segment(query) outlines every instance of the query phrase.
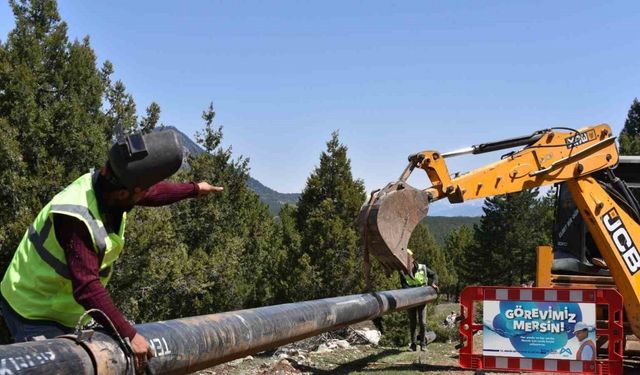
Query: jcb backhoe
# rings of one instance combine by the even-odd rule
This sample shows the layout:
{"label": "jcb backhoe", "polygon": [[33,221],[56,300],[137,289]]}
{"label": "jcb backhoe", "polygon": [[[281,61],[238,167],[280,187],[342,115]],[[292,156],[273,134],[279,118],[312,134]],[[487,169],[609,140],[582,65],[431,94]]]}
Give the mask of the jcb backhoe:
{"label": "jcb backhoe", "polygon": [[[481,144],[450,152],[424,151],[409,156],[409,164],[398,180],[373,193],[361,209],[359,223],[366,251],[376,257],[387,271],[400,271],[411,273],[411,259],[406,250],[411,233],[427,213],[429,204],[444,198],[454,203],[554,184],[560,184],[553,255],[550,247],[539,248],[538,281],[538,286],[571,285],[577,282],[583,286],[599,287],[607,282],[614,285],[623,296],[628,327],[635,336],[640,337],[640,256],[636,243],[640,245],[640,207],[630,188],[614,173],[620,161],[615,139],[609,126],[601,124],[576,130],[567,128],[553,128],[537,131],[528,136]],[[458,155],[482,153],[517,148],[521,149],[504,154],[499,161],[463,174],[450,175],[445,160]],[[424,169],[432,185],[422,191],[409,185],[407,179],[415,168]],[[624,173],[632,178],[635,173],[629,173],[631,163],[622,163]],[[561,274],[585,274],[590,276],[565,276],[557,277]]]}

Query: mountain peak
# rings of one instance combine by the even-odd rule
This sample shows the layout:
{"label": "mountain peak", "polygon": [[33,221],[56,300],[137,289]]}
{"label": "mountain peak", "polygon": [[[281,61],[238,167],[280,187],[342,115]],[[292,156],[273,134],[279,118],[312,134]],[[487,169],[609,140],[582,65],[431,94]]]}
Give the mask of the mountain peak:
{"label": "mountain peak", "polygon": [[[272,215],[277,215],[284,204],[296,205],[300,195],[299,193],[281,193],[264,185],[259,181],[249,176],[246,182],[248,187],[258,195],[263,203],[267,204]],[[177,128],[173,126],[167,126],[163,129],[169,129],[175,131],[181,138],[185,155],[194,155],[196,156],[204,152],[204,149],[195,142],[188,136]]]}

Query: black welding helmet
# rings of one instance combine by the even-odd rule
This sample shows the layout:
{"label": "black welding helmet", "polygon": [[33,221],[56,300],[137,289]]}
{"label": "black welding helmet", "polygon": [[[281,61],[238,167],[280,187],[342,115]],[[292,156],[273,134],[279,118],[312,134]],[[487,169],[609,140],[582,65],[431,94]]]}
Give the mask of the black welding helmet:
{"label": "black welding helmet", "polygon": [[183,146],[177,133],[169,129],[150,133],[144,135],[137,133],[122,137],[111,147],[108,158],[110,167],[118,182],[131,191],[137,187],[145,189],[173,175],[181,167],[183,156]]}

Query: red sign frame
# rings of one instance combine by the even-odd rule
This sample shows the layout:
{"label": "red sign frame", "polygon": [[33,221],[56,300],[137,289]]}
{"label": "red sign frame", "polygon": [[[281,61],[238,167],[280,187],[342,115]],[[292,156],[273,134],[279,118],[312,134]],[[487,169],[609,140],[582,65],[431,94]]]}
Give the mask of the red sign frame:
{"label": "red sign frame", "polygon": [[[623,326],[623,300],[621,294],[615,289],[536,288],[520,287],[472,286],[464,289],[461,294],[461,314],[463,318],[460,322],[459,329],[461,345],[459,352],[459,363],[462,368],[503,371],[561,373],[595,374],[602,375],[621,375],[623,370],[624,331]],[[598,305],[606,305],[608,314],[606,324],[599,324],[596,330],[596,338],[606,337],[608,341],[608,350],[606,358],[598,358],[594,361],[583,361],[555,359],[500,357],[484,356],[473,352],[473,335],[483,329],[483,324],[474,323],[474,302],[487,300],[509,300],[513,301],[594,303]]]}

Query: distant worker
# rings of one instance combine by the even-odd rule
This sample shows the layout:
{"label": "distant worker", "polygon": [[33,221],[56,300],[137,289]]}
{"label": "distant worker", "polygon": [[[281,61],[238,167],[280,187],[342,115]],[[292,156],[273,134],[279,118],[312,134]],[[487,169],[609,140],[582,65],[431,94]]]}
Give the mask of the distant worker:
{"label": "distant worker", "polygon": [[[413,252],[408,249],[407,251],[412,258],[413,268],[413,277],[402,272],[400,274],[400,281],[403,288],[423,287],[429,285],[438,291],[438,274],[423,264],[419,264],[413,257]],[[407,310],[410,323],[410,335],[411,339],[410,350],[414,352],[417,348],[416,342],[418,341],[416,329],[417,321],[420,325],[419,344],[423,350],[427,343],[425,338],[426,330],[426,305],[422,305]]]}
{"label": "distant worker", "polygon": [[121,336],[130,340],[138,373],[143,372],[153,353],[145,338],[139,334],[116,307],[105,287],[113,272],[112,266],[123,250],[127,213],[135,206],[162,206],[187,198],[206,195],[224,190],[205,182],[193,183],[174,183],[162,181],[175,173],[182,164],[183,149],[176,132],[165,130],[144,135],[134,134],[121,138],[110,149],[106,165],[98,171],[82,175],[58,194],[44,206],[24,235],[0,284],[0,309],[15,342],[29,341],[40,336],[51,338],[71,332],[87,309],[98,309],[104,313],[91,312],[91,316],[107,330],[111,327],[110,321]]}

